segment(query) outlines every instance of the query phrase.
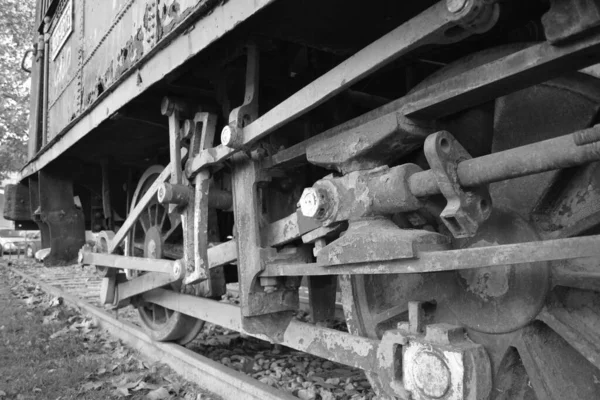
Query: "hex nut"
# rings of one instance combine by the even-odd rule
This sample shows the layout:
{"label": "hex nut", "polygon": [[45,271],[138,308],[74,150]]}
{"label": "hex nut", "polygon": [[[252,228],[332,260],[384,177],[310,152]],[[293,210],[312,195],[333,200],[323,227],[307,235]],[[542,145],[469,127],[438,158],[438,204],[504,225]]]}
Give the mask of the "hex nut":
{"label": "hex nut", "polygon": [[305,188],[300,199],[298,204],[301,212],[305,217],[319,219],[324,219],[330,208],[330,203],[327,194],[323,189],[309,188]]}
{"label": "hex nut", "polygon": [[225,146],[233,148],[240,148],[243,142],[242,133],[241,129],[233,126],[228,125],[223,128],[221,135],[221,143]]}

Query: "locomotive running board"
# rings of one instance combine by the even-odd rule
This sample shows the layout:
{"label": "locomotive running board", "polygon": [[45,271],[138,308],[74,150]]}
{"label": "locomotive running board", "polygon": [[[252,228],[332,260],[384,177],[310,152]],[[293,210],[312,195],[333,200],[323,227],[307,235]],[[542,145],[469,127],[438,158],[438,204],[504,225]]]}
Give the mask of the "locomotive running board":
{"label": "locomotive running board", "polygon": [[491,246],[440,251],[424,251],[417,254],[417,258],[391,261],[372,262],[367,264],[358,264],[327,266],[315,263],[293,264],[276,263],[268,264],[261,276],[266,277],[290,276],[351,275],[378,274],[393,274],[439,272],[528,263],[583,258],[600,257],[600,235],[591,236]]}

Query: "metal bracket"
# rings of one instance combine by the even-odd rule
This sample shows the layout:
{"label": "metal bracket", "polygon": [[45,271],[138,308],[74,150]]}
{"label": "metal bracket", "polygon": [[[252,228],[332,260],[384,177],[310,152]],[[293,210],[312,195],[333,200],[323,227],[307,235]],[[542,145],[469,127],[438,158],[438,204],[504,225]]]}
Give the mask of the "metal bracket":
{"label": "metal bracket", "polygon": [[249,43],[247,46],[247,54],[246,83],[244,101],[242,105],[232,110],[229,116],[229,125],[225,126],[221,134],[221,141],[223,145],[237,149],[241,147],[243,143],[243,138],[242,129],[256,119],[258,115],[259,76],[259,52],[256,43]]}
{"label": "metal bracket", "polygon": [[546,37],[549,42],[555,45],[560,45],[560,44],[583,34],[600,25],[600,4],[595,0],[550,0],[551,6],[549,11],[543,15],[542,20]]}
{"label": "metal bracket", "polygon": [[441,131],[429,136],[426,140],[424,146],[424,153],[437,181],[438,186],[441,192],[447,200],[447,204],[440,216],[445,225],[456,238],[472,237],[477,231],[480,225],[490,216],[492,208],[491,198],[486,185],[470,189],[463,189],[459,183],[457,169],[460,162],[471,159],[468,153],[452,135],[445,131]]}
{"label": "metal bracket", "polygon": [[377,349],[378,371],[378,384],[382,390],[392,397],[409,398],[416,400],[475,400],[487,398],[491,391],[491,365],[484,347],[469,340],[463,328],[447,324],[433,324],[422,326],[423,316],[423,308],[421,302],[409,302],[409,322],[400,323],[398,329],[385,331]]}
{"label": "metal bracket", "polygon": [[[209,244],[208,239],[208,225],[209,191],[211,175],[209,171],[205,169],[198,172],[194,178],[194,195],[193,208],[188,206],[186,210],[187,217],[193,219],[193,229],[187,228],[193,234],[193,259],[193,267],[188,263],[188,274],[184,279],[184,284],[189,285],[205,280],[209,278],[209,266],[207,253]],[[213,146],[216,128],[217,118],[215,115],[204,112],[196,114],[194,121],[196,125],[196,129],[192,136],[190,147],[190,159],[200,151]],[[201,125],[201,129],[198,133],[198,125]]]}

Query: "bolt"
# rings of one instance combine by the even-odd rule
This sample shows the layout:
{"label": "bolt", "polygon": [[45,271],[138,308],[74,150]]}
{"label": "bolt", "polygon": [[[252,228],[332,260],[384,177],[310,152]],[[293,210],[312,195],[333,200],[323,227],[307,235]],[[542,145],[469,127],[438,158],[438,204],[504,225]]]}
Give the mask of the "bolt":
{"label": "bolt", "polygon": [[435,399],[442,398],[449,390],[451,382],[451,373],[446,363],[439,355],[429,351],[422,351],[416,354],[411,365],[411,371],[413,375],[414,381],[418,389],[422,391],[427,397]]}
{"label": "bolt", "polygon": [[183,279],[185,275],[185,269],[183,263],[185,262],[182,260],[176,260],[173,265],[172,272],[172,277],[176,280]]}
{"label": "bolt", "polygon": [[319,219],[324,219],[328,212],[331,206],[326,192],[321,189],[309,188],[305,188],[300,199],[298,204],[302,213],[305,217]]}
{"label": "bolt", "polygon": [[261,277],[260,280],[260,284],[263,288],[265,293],[272,293],[276,291],[277,287],[277,278],[273,277]]}
{"label": "bolt", "polygon": [[458,13],[464,9],[467,4],[469,0],[447,0],[446,3],[447,8],[449,12],[454,13]]}
{"label": "bolt", "polygon": [[227,125],[223,129],[221,133],[221,141],[223,145],[233,148],[239,148],[243,142],[242,131],[236,127]]}

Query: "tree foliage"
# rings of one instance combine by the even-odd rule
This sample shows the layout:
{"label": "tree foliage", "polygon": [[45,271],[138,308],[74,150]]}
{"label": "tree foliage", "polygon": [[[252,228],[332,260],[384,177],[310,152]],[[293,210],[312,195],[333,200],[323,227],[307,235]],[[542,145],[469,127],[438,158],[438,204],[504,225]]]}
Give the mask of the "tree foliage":
{"label": "tree foliage", "polygon": [[26,161],[27,155],[29,104],[29,97],[30,75],[21,69],[21,60],[27,50],[32,47],[35,15],[35,0],[2,0],[0,7],[0,178],[8,172],[18,171]]}

